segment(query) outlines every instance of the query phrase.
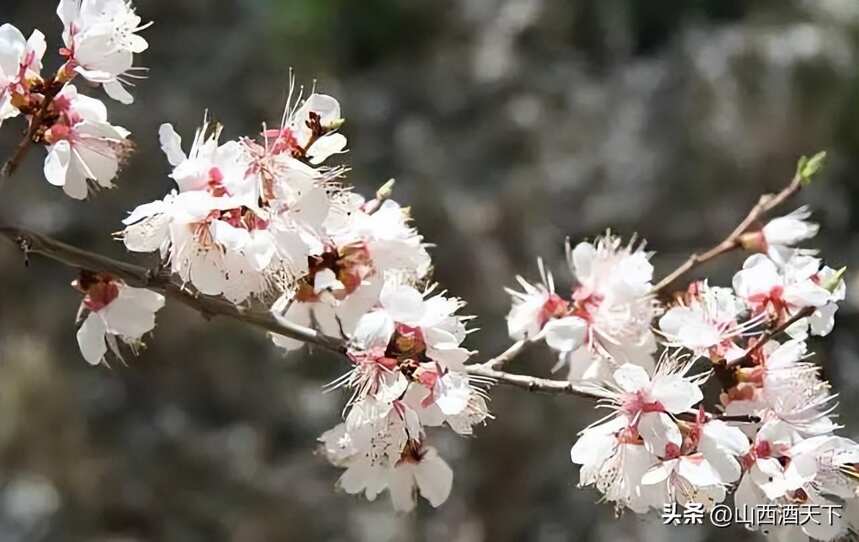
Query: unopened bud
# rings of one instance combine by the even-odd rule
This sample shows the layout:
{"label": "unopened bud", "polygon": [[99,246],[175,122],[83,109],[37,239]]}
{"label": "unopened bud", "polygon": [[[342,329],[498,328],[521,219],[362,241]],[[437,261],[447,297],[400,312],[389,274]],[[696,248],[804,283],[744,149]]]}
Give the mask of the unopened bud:
{"label": "unopened bud", "polygon": [[766,238],[765,237],[762,230],[752,232],[748,232],[741,235],[739,239],[740,244],[744,250],[752,252],[766,252],[767,248]]}
{"label": "unopened bud", "polygon": [[838,287],[847,269],[846,267],[842,267],[837,271],[823,283],[820,285],[825,289],[831,293],[835,291]]}
{"label": "unopened bud", "polygon": [[330,132],[338,130],[345,124],[345,118],[338,118],[329,122],[322,126],[322,127],[326,132]]}
{"label": "unopened bud", "polygon": [[379,188],[376,192],[376,200],[384,200],[389,199],[392,195],[394,186],[396,182],[394,178],[391,178]]}

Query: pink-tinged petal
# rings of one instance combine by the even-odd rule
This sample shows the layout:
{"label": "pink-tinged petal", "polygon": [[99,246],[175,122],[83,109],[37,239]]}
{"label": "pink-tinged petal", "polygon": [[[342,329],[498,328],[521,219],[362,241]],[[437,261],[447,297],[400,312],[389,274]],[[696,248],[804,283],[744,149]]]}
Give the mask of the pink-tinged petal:
{"label": "pink-tinged petal", "polygon": [[182,149],[182,138],[175,130],[171,123],[163,123],[159,129],[159,140],[162,150],[166,156],[170,164],[175,167],[185,161],[187,157]]}
{"label": "pink-tinged petal", "polygon": [[66,184],[66,179],[71,159],[71,148],[68,141],[63,140],[58,142],[49,148],[47,157],[44,166],[44,174],[49,183],[55,186],[62,186]]}
{"label": "pink-tinged petal", "polygon": [[98,365],[102,360],[107,351],[107,346],[105,340],[105,335],[107,330],[104,322],[97,313],[90,313],[80,328],[77,332],[77,339],[82,354],[86,361],[92,365]]}
{"label": "pink-tinged petal", "polygon": [[670,375],[668,376],[662,376],[654,380],[650,393],[650,398],[654,401],[659,402],[668,412],[677,413],[683,412],[688,410],[703,399],[703,395],[700,388],[679,375]]}
{"label": "pink-tinged petal", "polygon": [[317,165],[321,164],[332,155],[343,152],[347,144],[346,137],[338,133],[334,133],[323,137],[316,141],[308,150],[307,154],[312,164]]}
{"label": "pink-tinged petal", "polygon": [[550,347],[560,352],[573,351],[583,344],[587,330],[587,323],[579,317],[566,317],[559,319],[551,320],[544,326],[543,331],[546,342]]}
{"label": "pink-tinged petal", "polygon": [[676,423],[667,414],[658,412],[641,413],[638,428],[639,433],[644,441],[646,449],[655,455],[662,457],[669,455],[667,451],[670,447],[678,450],[682,442],[682,435]]}
{"label": "pink-tinged petal", "polygon": [[628,363],[618,368],[613,374],[614,380],[622,390],[628,393],[633,393],[640,390],[644,390],[650,386],[651,380],[646,370],[641,366]]}
{"label": "pink-tinged petal", "polygon": [[412,287],[406,286],[383,287],[380,300],[384,308],[396,322],[412,325],[416,325],[425,314],[424,300],[422,295]]}
{"label": "pink-tinged petal", "polygon": [[111,98],[125,105],[129,105],[134,103],[134,98],[118,80],[111,80],[113,81],[104,82],[103,87],[107,95]]}
{"label": "pink-tinged petal", "polygon": [[395,326],[394,320],[384,311],[374,311],[365,315],[358,321],[352,338],[359,344],[368,349],[378,346],[387,346],[394,332]]}
{"label": "pink-tinged petal", "polygon": [[393,469],[388,476],[388,487],[393,507],[397,512],[410,512],[416,507],[416,490],[414,478],[414,468],[408,464],[404,464]]}
{"label": "pink-tinged petal", "polygon": [[420,493],[432,506],[437,508],[447,500],[451,492],[453,480],[453,471],[443,459],[432,448],[428,448],[420,462],[415,469],[414,476]]}
{"label": "pink-tinged petal", "polygon": [[709,463],[699,454],[689,457],[681,457],[678,466],[678,474],[695,486],[700,487],[717,486],[722,482],[718,474]]}

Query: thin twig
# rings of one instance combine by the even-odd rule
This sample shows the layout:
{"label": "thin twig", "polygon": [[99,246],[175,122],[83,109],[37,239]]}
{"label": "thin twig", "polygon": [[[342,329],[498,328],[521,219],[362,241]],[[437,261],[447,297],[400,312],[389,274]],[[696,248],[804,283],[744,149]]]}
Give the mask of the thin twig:
{"label": "thin twig", "polygon": [[652,292],[656,294],[664,293],[669,287],[685,274],[698,266],[711,260],[725,253],[741,248],[741,238],[758,220],[798,192],[802,186],[803,178],[797,173],[788,185],[776,194],[768,194],[762,195],[757,203],[748,214],[728,236],[722,241],[705,252],[692,254],[686,261],[666,276],[657,284],[653,287]]}
{"label": "thin twig", "polygon": [[514,386],[532,392],[572,395],[597,400],[599,396],[583,388],[576,386],[571,381],[539,378],[526,375],[509,373],[493,369],[483,363],[465,366],[468,374],[491,379],[499,383]]}
{"label": "thin twig", "polygon": [[47,112],[57,95],[61,92],[65,85],[60,84],[52,86],[45,92],[44,99],[38,110],[32,117],[27,131],[25,135],[18,144],[11,158],[6,161],[0,172],[0,177],[9,177],[13,175],[22,162],[31,147],[35,142],[35,137],[42,125]]}
{"label": "thin twig", "polygon": [[524,339],[512,344],[507,350],[483,363],[484,366],[490,369],[499,370],[507,363],[511,361],[523,352],[528,346],[532,344],[532,341]]}
{"label": "thin twig", "polygon": [[750,348],[740,357],[732,360],[726,364],[729,367],[747,366],[753,362],[752,358],[755,352],[763,346],[769,341],[788,329],[792,325],[801,320],[812,315],[816,309],[813,307],[805,307],[790,318],[778,326],[762,334]]}

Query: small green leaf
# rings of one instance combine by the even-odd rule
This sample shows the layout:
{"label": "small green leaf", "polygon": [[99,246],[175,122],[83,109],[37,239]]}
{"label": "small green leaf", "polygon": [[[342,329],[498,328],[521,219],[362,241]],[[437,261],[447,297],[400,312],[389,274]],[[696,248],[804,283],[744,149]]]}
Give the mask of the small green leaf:
{"label": "small green leaf", "polygon": [[394,186],[396,182],[394,178],[391,178],[383,185],[378,189],[376,193],[376,199],[381,200],[389,199],[392,195]]}
{"label": "small green leaf", "polygon": [[803,155],[800,159],[797,166],[797,174],[800,178],[803,186],[807,186],[812,182],[813,178],[823,167],[826,156],[826,151],[822,151],[809,158]]}
{"label": "small green leaf", "polygon": [[824,283],[821,286],[830,292],[834,292],[834,291],[838,286],[847,270],[847,267],[842,267]]}

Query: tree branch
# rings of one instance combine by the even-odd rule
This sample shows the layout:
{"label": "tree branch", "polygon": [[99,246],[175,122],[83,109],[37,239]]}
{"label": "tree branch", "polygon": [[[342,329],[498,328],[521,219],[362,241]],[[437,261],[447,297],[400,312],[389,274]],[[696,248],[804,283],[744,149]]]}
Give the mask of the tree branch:
{"label": "tree branch", "polygon": [[92,271],[109,273],[123,280],[131,286],[145,288],[159,292],[194,309],[206,317],[223,316],[250,324],[256,327],[297,340],[316,345],[338,353],[345,353],[345,343],[340,339],[325,336],[312,329],[276,319],[270,312],[255,311],[248,307],[238,306],[219,298],[194,293],[173,282],[169,275],[125,262],[116,260],[66,244],[49,237],[22,229],[11,227],[0,227],[0,236],[14,242],[26,255],[37,254],[74,268]]}
{"label": "tree branch", "polygon": [[599,399],[597,395],[566,380],[544,379],[525,375],[509,373],[490,368],[487,363],[467,365],[466,370],[471,375],[489,378],[497,382],[521,388],[531,392],[571,395],[591,399]]}
{"label": "tree branch", "polygon": [[803,177],[798,171],[788,185],[776,194],[765,194],[760,197],[758,202],[732,232],[722,241],[703,253],[692,254],[688,259],[654,286],[652,290],[654,294],[661,294],[685,274],[702,264],[708,262],[725,253],[741,248],[741,236],[761,218],[798,192],[802,188]]}
{"label": "tree branch", "polygon": [[752,355],[769,341],[788,329],[792,325],[804,318],[811,316],[816,311],[815,307],[805,307],[780,325],[762,334],[757,340],[742,356],[727,363],[727,367],[747,366],[753,363]]}
{"label": "tree branch", "polygon": [[[161,293],[192,308],[206,317],[223,316],[246,323],[258,328],[310,344],[344,355],[346,351],[346,343],[342,339],[323,335],[315,330],[276,318],[270,312],[256,311],[248,307],[238,306],[219,298],[197,294],[175,284],[167,274],[84,250],[43,235],[20,228],[0,226],[0,236],[14,242],[25,255],[36,254],[77,269],[109,273],[121,279],[131,286],[150,289]],[[595,396],[574,386],[568,381],[552,380],[502,372],[496,369],[517,355],[528,345],[530,341],[519,341],[499,355],[483,363],[466,366],[470,375],[486,377],[496,382],[537,392],[565,394],[591,398]]]}

